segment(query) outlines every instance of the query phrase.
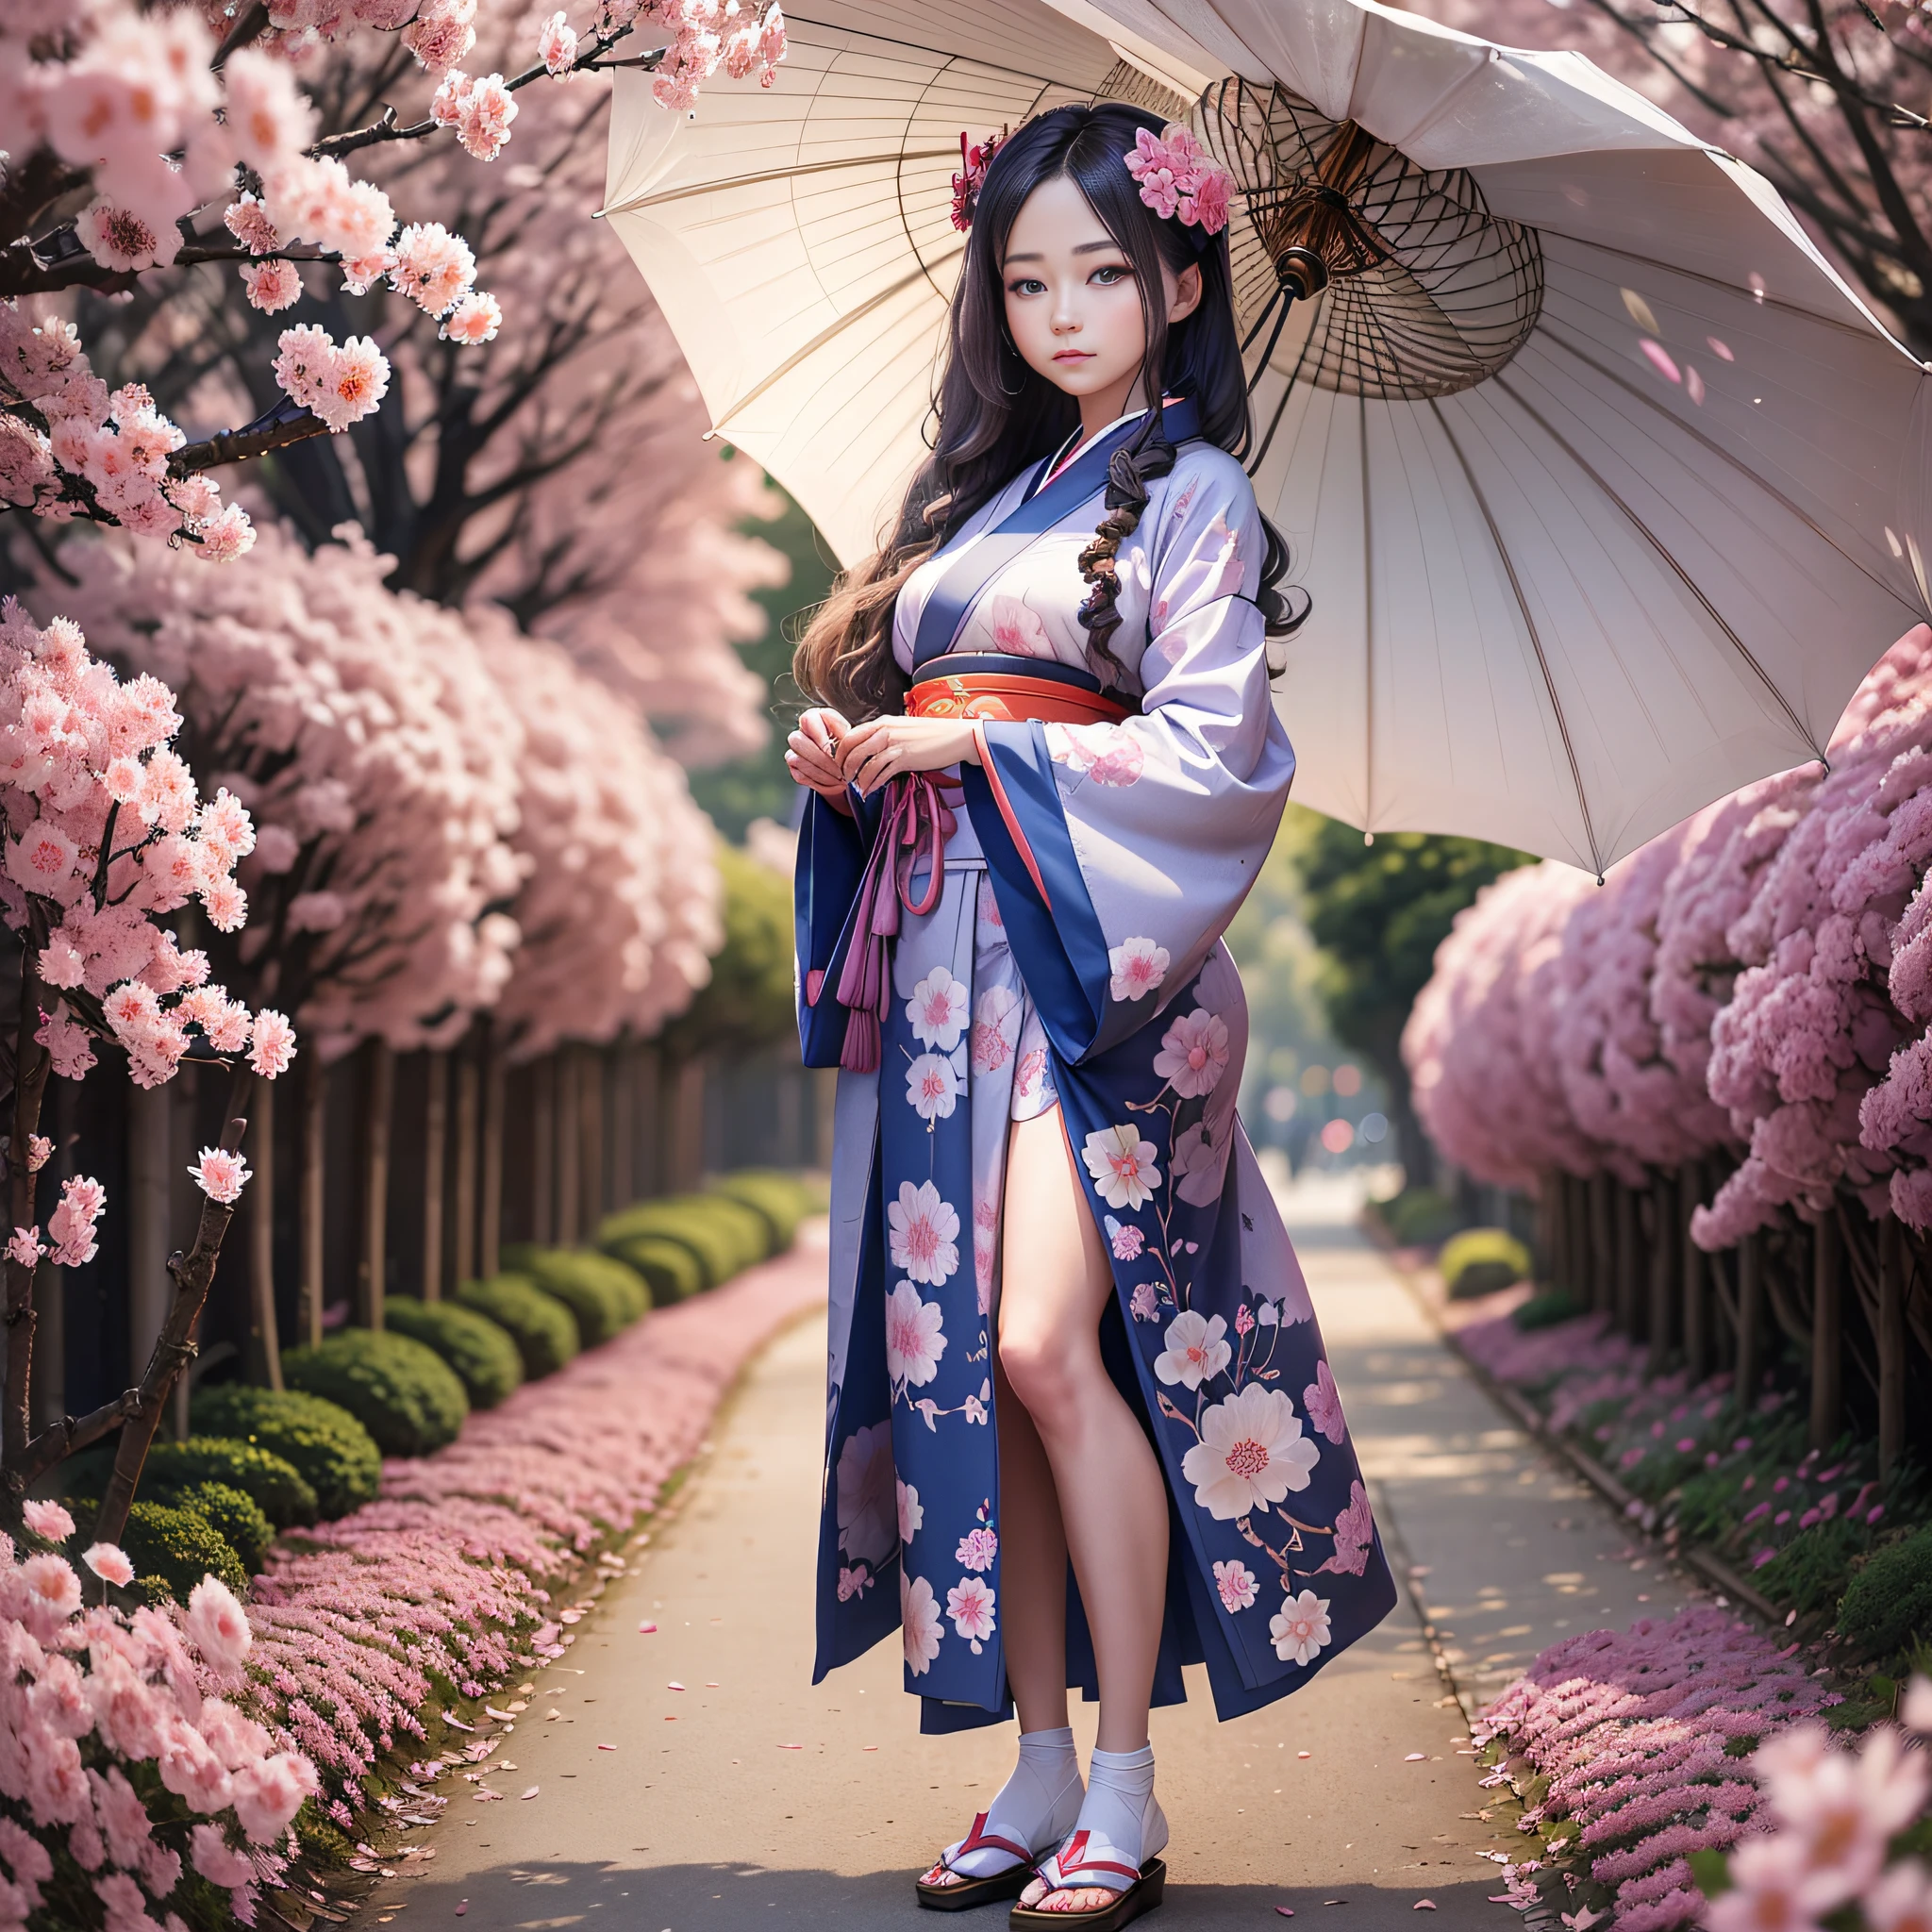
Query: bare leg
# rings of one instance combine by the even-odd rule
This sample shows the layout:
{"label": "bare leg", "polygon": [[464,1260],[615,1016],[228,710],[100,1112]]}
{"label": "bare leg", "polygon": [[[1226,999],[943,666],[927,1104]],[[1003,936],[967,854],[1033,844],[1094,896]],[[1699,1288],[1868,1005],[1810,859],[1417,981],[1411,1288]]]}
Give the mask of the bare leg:
{"label": "bare leg", "polygon": [[[1007,1172],[998,1349],[1007,1382],[1030,1417],[1053,1475],[1066,1539],[1093,1641],[1101,1697],[1098,1745],[1103,1750],[1128,1754],[1145,1745],[1152,1682],[1163,1619],[1168,1550],[1167,1498],[1156,1455],[1138,1421],[1106,1372],[1100,1353],[1099,1324],[1113,1285],[1110,1268],[1074,1162],[1058,1108],[1012,1128]],[[1059,1909],[1096,1909],[1107,1904],[1107,1893],[1086,1890],[1053,1894]],[[1009,1577],[1006,1616],[1010,1648],[1016,1609]]]}

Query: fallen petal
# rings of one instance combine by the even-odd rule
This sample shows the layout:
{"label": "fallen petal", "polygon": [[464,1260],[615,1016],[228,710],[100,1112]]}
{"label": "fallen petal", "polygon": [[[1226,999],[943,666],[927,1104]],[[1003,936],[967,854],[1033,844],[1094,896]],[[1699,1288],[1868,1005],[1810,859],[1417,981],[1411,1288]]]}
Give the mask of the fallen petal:
{"label": "fallen petal", "polygon": [[667,1688],[675,1691],[685,1691],[686,1686],[680,1682],[674,1680],[667,1682]]}
{"label": "fallen petal", "polygon": [[533,1799],[539,1794],[540,1786],[532,1785],[521,1793],[521,1799],[525,1801]]}
{"label": "fallen petal", "polygon": [[1425,1761],[1426,1754],[1418,1752],[1407,1754],[1404,1761],[1408,1762]]}
{"label": "fallen petal", "polygon": [[640,1624],[638,1629],[640,1634],[655,1634],[658,1627],[655,1622],[647,1621]]}
{"label": "fallen petal", "polygon": [[462,1916],[466,1914],[470,1904],[466,1899],[458,1902],[455,1908],[455,1916]]}
{"label": "fallen petal", "polygon": [[1436,1903],[1429,1899],[1423,1899],[1415,1902],[1412,1907],[1412,1910],[1420,1911],[1424,1910],[1434,1911],[1438,1909]]}
{"label": "fallen petal", "polygon": [[1277,1914],[1284,1917],[1294,1917],[1294,1909],[1290,1907],[1277,1905],[1274,1908]]}
{"label": "fallen petal", "polygon": [[596,1747],[599,1751],[613,1752],[618,1748],[613,1744],[608,1743],[600,1743]]}
{"label": "fallen petal", "polygon": [[776,1748],[796,1751],[801,1751],[804,1747],[799,1743],[779,1743]]}

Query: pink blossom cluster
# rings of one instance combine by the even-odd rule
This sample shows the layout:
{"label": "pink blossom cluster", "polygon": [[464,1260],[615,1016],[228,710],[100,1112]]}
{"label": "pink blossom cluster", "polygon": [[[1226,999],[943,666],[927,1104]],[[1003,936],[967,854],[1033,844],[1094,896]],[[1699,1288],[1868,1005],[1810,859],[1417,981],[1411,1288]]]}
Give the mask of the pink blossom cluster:
{"label": "pink blossom cluster", "polygon": [[[1457,921],[1404,1037],[1423,1120],[1450,1157],[1481,1177],[1521,1183],[1527,1168],[1609,1169],[1627,1180],[1728,1146],[1743,1158],[1692,1228],[1703,1246],[1727,1247],[1786,1208],[1812,1219],[1842,1190],[1877,1213],[1889,1205],[1916,1228],[1932,1224],[1932,632],[1922,625],[1893,646],[1857,694],[1832,741],[1830,773],[1812,766],[1757,784],[1717,803],[1613,867],[1601,891],[1581,893],[1559,868],[1543,866],[1501,881]],[[1547,1001],[1527,1010],[1517,990],[1559,928],[1561,961]],[[1533,1071],[1544,1054],[1554,1054],[1559,1093]]]}
{"label": "pink blossom cluster", "polygon": [[362,1800],[354,1781],[402,1738],[421,1738],[435,1676],[480,1698],[537,1655],[559,1657],[573,1637],[551,1610],[554,1588],[577,1573],[582,1557],[654,1507],[666,1479],[699,1449],[717,1404],[743,1363],[776,1327],[823,1295],[823,1249],[807,1243],[701,1298],[660,1312],[488,1411],[473,1413],[457,1443],[426,1458],[386,1462],[382,1497],[347,1517],[303,1533],[299,1547],[277,1549],[256,1584],[250,1614],[263,1711],[279,1736],[310,1756],[331,1787],[330,1815],[346,1826]]}
{"label": "pink blossom cluster", "polygon": [[[91,1922],[101,1910],[115,1932],[183,1932],[175,1903],[187,1870],[225,1890],[238,1922],[253,1926],[260,1885],[279,1878],[293,1848],[289,1826],[305,1799],[320,1789],[314,1766],[300,1751],[279,1743],[242,1707],[253,1636],[243,1608],[219,1580],[205,1577],[183,1610],[84,1608],[81,1578],[59,1554],[22,1550],[0,1536],[0,1789],[13,1813],[0,1822],[0,1926]],[[56,1541],[74,1535],[73,1519],[56,1504],[29,1503],[25,1511],[33,1537]],[[132,1567],[120,1549],[96,1542],[85,1560],[102,1581],[127,1582]],[[147,1765],[161,1789],[145,1800],[127,1774]],[[71,1860],[57,1875],[54,1846]]]}
{"label": "pink blossom cluster", "polygon": [[145,674],[124,680],[89,653],[80,626],[63,617],[37,628],[16,599],[0,606],[0,822],[5,840],[0,914],[34,946],[37,978],[51,994],[38,1034],[59,1075],[77,1079],[94,1063],[90,1041],[109,1038],[125,1050],[135,1083],[149,1088],[172,1078],[197,1033],[218,1054],[249,1051],[256,1070],[273,1078],[294,1050],[287,1021],[273,1010],[255,1014],[209,979],[206,954],[183,950],[161,921],[193,899],[218,931],[236,932],[246,921],[246,898],[232,870],[255,849],[256,832],[248,812],[225,788],[203,802],[191,769],[171,745],[183,722],[167,685]]}
{"label": "pink blossom cluster", "polygon": [[1595,1630],[1554,1644],[1478,1718],[1471,1735],[1528,1762],[1524,1781],[1547,1779],[1547,1794],[1525,1824],[1540,1826],[1551,1850],[1585,1854],[1593,1878],[1614,1890],[1618,1932],[1664,1932],[1695,1922],[1705,1903],[1690,1875],[1690,1856],[1698,1850],[1729,1848],[1757,1821],[1766,1798],[1728,1745],[1775,1737],[1838,1700],[1811,1678],[1795,1644],[1782,1650],[1722,1609],[1692,1608],[1665,1623],[1642,1619],[1623,1634]]}
{"label": "pink blossom cluster", "polygon": [[223,505],[218,488],[205,474],[171,477],[168,459],[186,441],[176,425],[158,411],[148,391],[132,383],[112,393],[93,373],[73,325],[45,308],[0,302],[0,502],[60,522],[84,514],[150,536],[189,541],[205,560],[224,561],[244,553],[254,542],[253,525],[240,505]]}
{"label": "pink blossom cluster", "polygon": [[1902,1703],[1903,1725],[1880,1724],[1851,1748],[1840,1747],[1825,1725],[1812,1722],[1788,1728],[1760,1746],[1749,1760],[1767,1795],[1762,1816],[1770,1827],[1737,1841],[1726,1862],[1732,1888],[1712,1901],[1703,1918],[1711,1932],[1752,1932],[1770,1924],[1808,1925],[1856,1907],[1860,1923],[1877,1932],[1899,1932],[1932,1919],[1932,1878],[1919,1857],[1891,1856],[1891,1840],[1924,1821],[1932,1790],[1932,1768],[1923,1739],[1932,1732],[1932,1680],[1914,1678]]}

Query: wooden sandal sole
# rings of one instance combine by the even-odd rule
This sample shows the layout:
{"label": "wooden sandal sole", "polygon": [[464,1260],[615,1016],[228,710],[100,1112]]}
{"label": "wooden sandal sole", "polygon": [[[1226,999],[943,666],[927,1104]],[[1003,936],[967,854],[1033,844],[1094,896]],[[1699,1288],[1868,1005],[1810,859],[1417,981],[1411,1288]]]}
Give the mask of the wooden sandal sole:
{"label": "wooden sandal sole", "polygon": [[1163,1902],[1166,1870],[1163,1860],[1157,1857],[1142,1865],[1139,1880],[1118,1895],[1112,1905],[1096,1911],[1049,1911],[1015,1904],[1008,1918],[1012,1932],[1037,1932],[1037,1928],[1077,1926],[1081,1932],[1117,1932],[1139,1917],[1157,1908]]}
{"label": "wooden sandal sole", "polygon": [[944,1886],[929,1885],[923,1880],[915,1881],[917,1902],[922,1908],[940,1911],[960,1911],[999,1901],[1016,1898],[1037,1874],[1029,1864],[980,1878],[962,1878],[959,1882]]}

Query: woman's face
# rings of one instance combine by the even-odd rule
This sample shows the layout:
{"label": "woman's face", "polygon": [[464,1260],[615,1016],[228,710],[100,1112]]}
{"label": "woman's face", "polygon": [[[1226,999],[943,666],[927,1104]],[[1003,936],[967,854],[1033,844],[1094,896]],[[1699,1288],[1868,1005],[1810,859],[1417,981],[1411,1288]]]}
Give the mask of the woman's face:
{"label": "woman's face", "polygon": [[[1041,183],[1024,204],[1009,231],[1002,265],[1006,318],[1014,344],[1030,368],[1081,403],[1083,420],[1089,431],[1146,402],[1137,391],[1146,341],[1140,290],[1126,256],[1109,234],[1073,178],[1059,175]],[[1170,326],[1193,311],[1201,298],[1201,272],[1191,265],[1177,277],[1161,263],[1160,278]]]}

